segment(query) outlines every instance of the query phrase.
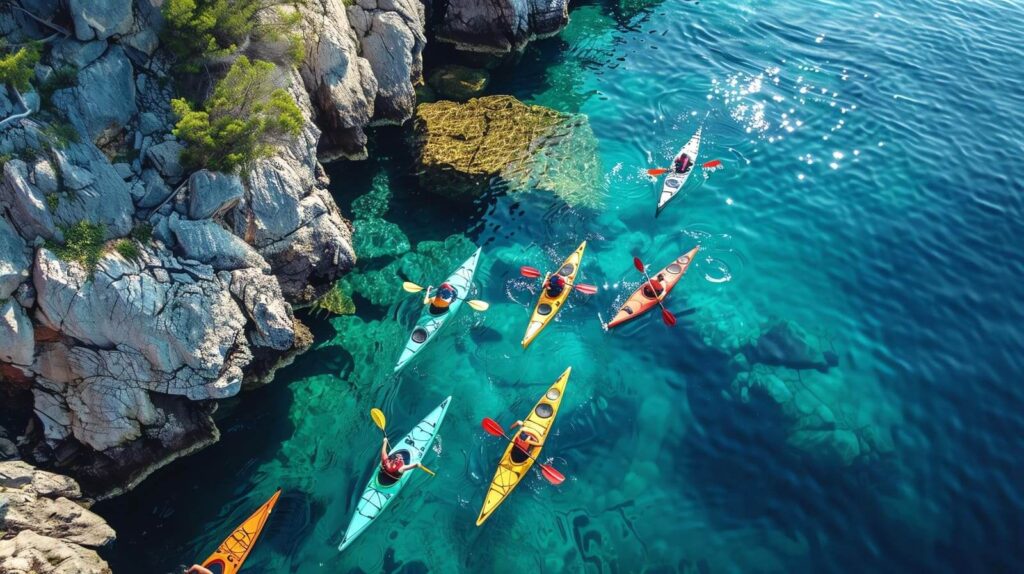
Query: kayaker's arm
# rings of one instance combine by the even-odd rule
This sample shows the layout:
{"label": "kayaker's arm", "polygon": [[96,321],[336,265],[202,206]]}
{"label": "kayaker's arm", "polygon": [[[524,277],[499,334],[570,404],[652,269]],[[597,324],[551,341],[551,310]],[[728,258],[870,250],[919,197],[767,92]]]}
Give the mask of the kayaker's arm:
{"label": "kayaker's arm", "polygon": [[198,564],[193,564],[184,574],[214,574],[210,570]]}
{"label": "kayaker's arm", "polygon": [[388,458],[387,450],[388,448],[388,442],[387,437],[384,437],[382,444],[381,453],[381,459],[382,463],[386,462]]}
{"label": "kayaker's arm", "polygon": [[515,428],[520,427],[523,425],[523,421],[522,420],[518,420],[511,424],[511,428]]}

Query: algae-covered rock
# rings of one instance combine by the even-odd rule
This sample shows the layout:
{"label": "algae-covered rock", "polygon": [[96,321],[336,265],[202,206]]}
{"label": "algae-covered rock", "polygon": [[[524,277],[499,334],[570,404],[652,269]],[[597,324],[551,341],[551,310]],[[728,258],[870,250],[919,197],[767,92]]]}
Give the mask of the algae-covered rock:
{"label": "algae-covered rock", "polygon": [[464,101],[481,95],[488,85],[490,78],[489,74],[486,70],[471,68],[459,65],[445,65],[434,70],[428,77],[428,83],[440,97],[457,101]]}
{"label": "algae-covered rock", "polygon": [[511,193],[535,189],[552,192],[572,205],[596,206],[600,203],[603,190],[596,140],[585,116],[562,113],[545,107],[524,104],[510,96],[485,96],[461,104],[447,101],[418,105],[414,126],[416,147],[422,184],[434,193],[457,199],[474,198],[495,187]]}
{"label": "algae-covered rock", "polygon": [[378,218],[357,220],[353,223],[354,229],[353,239],[356,252],[362,257],[368,259],[380,257],[401,255],[410,250],[410,244],[408,238],[401,230],[398,225]]}
{"label": "algae-covered rock", "polygon": [[351,296],[339,282],[330,290],[318,299],[314,305],[317,308],[332,314],[342,316],[355,314],[356,308]]}

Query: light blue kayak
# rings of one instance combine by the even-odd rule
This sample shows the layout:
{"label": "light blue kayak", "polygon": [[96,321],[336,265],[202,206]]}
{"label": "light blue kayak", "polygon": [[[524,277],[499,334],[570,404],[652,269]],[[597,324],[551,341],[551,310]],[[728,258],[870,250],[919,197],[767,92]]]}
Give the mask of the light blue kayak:
{"label": "light blue kayak", "polygon": [[481,250],[479,247],[465,262],[448,277],[447,282],[456,289],[457,299],[451,303],[447,311],[441,314],[432,314],[429,304],[425,306],[412,332],[393,371],[398,372],[428,344],[441,329],[448,320],[458,312],[469,292]]}
{"label": "light blue kayak", "polygon": [[[377,518],[413,475],[422,471],[416,470],[407,471],[396,481],[381,472],[380,464],[376,464],[371,478],[362,495],[342,541],[338,548],[340,552],[348,546]],[[393,445],[389,455],[400,453],[409,465],[420,461],[430,449],[452,398],[449,396],[402,439]]]}

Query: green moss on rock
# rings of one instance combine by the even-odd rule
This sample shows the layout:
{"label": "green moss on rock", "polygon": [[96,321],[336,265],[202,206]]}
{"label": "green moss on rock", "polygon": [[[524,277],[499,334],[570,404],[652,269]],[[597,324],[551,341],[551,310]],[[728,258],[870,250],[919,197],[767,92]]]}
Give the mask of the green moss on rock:
{"label": "green moss on rock", "polygon": [[355,250],[361,258],[370,259],[381,257],[398,256],[410,251],[410,244],[408,238],[398,225],[378,218],[357,220],[353,222],[354,228],[353,241]]}

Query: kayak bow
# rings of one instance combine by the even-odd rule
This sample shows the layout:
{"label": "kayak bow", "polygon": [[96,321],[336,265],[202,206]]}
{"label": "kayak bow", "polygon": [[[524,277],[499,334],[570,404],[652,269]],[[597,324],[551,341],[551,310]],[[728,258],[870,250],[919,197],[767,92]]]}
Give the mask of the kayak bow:
{"label": "kayak bow", "polygon": [[647,285],[646,279],[641,285],[625,302],[613,318],[608,324],[609,329],[617,326],[641,315],[658,305],[659,301],[663,301],[684,275],[699,249],[699,246],[680,256],[663,269],[657,273],[649,274],[653,279],[662,274],[665,278],[662,282],[664,289],[658,298],[649,297],[644,293],[644,289]]}
{"label": "kayak bow", "polygon": [[458,312],[469,292],[481,250],[479,247],[465,262],[448,277],[447,282],[455,288],[457,297],[449,306],[447,311],[438,315],[432,313],[429,305],[425,306],[411,334],[393,371],[398,372],[422,349],[426,346],[441,329],[448,320]]}
{"label": "kayak bow", "polygon": [[[534,459],[522,455],[522,452],[515,448],[514,441],[509,443],[499,463],[498,467],[486,494],[476,525],[482,525],[525,476],[534,463]],[[532,410],[521,428],[515,430],[515,433],[526,432],[544,442],[558,413],[566,385],[571,372],[571,366],[565,370],[554,384],[543,395]],[[535,457],[539,456],[543,446],[534,446],[529,454]]]}
{"label": "kayak bow", "polygon": [[221,544],[201,565],[215,574],[234,574],[239,571],[251,551],[279,498],[282,490],[278,489],[275,493],[248,518],[233,531]]}
{"label": "kayak bow", "polygon": [[566,285],[562,292],[556,297],[548,297],[546,286],[550,274],[545,276],[537,303],[531,317],[521,344],[525,350],[560,310],[572,291],[586,245],[584,240],[577,249],[566,258],[557,272],[565,279]]}
{"label": "kayak bow", "polygon": [[[343,550],[353,542],[382,512],[401,490],[413,473],[409,471],[405,473],[396,481],[383,474],[378,463],[361,497],[343,538],[338,547],[339,551]],[[408,464],[419,463],[428,451],[435,438],[451,400],[450,395],[410,431],[407,435],[392,446],[389,456],[399,453]]]}

